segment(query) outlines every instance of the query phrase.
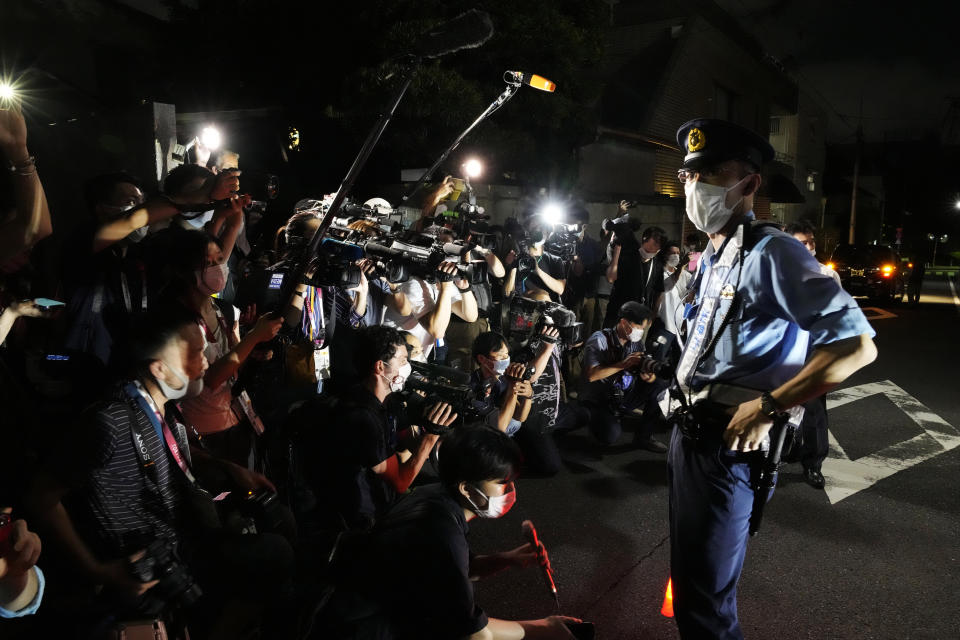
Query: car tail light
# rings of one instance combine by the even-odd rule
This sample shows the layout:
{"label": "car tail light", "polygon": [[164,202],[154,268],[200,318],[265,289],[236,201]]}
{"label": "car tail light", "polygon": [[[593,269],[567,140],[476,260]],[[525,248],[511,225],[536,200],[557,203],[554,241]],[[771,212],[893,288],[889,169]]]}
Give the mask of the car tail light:
{"label": "car tail light", "polygon": [[881,269],[882,273],[882,277],[887,278],[891,277],[895,270],[895,266],[891,265],[883,265]]}

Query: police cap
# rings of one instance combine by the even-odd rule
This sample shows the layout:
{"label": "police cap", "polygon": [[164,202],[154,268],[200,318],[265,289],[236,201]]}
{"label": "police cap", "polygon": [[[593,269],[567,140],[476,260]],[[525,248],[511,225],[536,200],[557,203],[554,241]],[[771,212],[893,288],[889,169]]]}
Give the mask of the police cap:
{"label": "police cap", "polygon": [[695,169],[729,160],[740,160],[749,162],[759,168],[774,158],[774,150],[767,140],[749,129],[725,120],[700,118],[688,121],[677,130],[677,142],[686,152],[683,168]]}

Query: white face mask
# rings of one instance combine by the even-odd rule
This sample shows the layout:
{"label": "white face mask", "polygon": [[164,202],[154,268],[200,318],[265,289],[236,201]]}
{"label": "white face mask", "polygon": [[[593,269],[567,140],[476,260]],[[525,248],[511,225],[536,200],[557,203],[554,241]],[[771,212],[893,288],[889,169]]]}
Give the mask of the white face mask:
{"label": "white face mask", "polygon": [[398,392],[403,390],[406,380],[412,373],[412,365],[408,362],[399,368],[398,373],[391,378],[385,376],[381,376],[389,382],[391,392]]}
{"label": "white face mask", "polygon": [[670,267],[676,268],[679,264],[680,258],[679,254],[671,254],[666,260],[666,265]]}
{"label": "white face mask", "polygon": [[628,340],[633,343],[639,342],[643,336],[643,330],[638,328],[633,327],[628,335]]}
{"label": "white face mask", "polygon": [[157,377],[156,381],[164,396],[169,400],[176,400],[187,397],[194,397],[200,394],[203,389],[203,377],[196,380],[189,380],[185,374],[174,367],[163,361],[168,368],[183,385],[180,389],[174,389],[167,384],[163,379]]}
{"label": "white face mask", "polygon": [[148,230],[146,226],[144,226],[135,230],[126,236],[125,240],[131,243],[137,243],[144,239],[147,236]]}
{"label": "white face mask", "polygon": [[410,357],[410,360],[420,363],[427,363],[427,359],[425,354],[422,351],[420,354],[414,355]]}
{"label": "white face mask", "polygon": [[646,252],[641,245],[639,252],[644,261],[652,259],[657,253],[656,251],[652,252]]}
{"label": "white face mask", "polygon": [[503,375],[509,366],[511,361],[508,356],[505,360],[493,360],[493,366],[494,372],[498,375]]}
{"label": "white face mask", "polygon": [[704,233],[713,234],[721,230],[731,218],[736,207],[743,200],[743,196],[731,207],[726,207],[727,194],[738,186],[750,176],[747,176],[729,188],[714,185],[710,185],[700,180],[687,182],[685,186],[686,204],[686,211],[689,218],[696,228]]}
{"label": "white face mask", "polygon": [[503,495],[497,496],[486,496],[478,487],[473,487],[478,493],[487,499],[487,505],[485,509],[480,509],[470,497],[466,498],[472,509],[478,517],[485,518],[498,518],[506,514],[512,508],[516,501],[516,491],[512,482],[507,485]]}
{"label": "white face mask", "polygon": [[212,295],[223,290],[226,284],[228,272],[228,264],[225,262],[218,265],[211,265],[200,271],[195,271],[198,289],[206,295]]}
{"label": "white face mask", "polygon": [[808,252],[809,252],[811,256],[816,257],[816,249],[814,248],[808,248]]}

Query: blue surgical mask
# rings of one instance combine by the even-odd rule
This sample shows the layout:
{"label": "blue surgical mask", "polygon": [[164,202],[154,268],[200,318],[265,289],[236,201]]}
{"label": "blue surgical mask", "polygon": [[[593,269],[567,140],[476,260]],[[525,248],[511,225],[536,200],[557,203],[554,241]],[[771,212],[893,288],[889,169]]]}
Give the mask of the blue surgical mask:
{"label": "blue surgical mask", "polygon": [[493,366],[494,370],[497,375],[503,375],[506,371],[510,364],[511,360],[510,360],[509,355],[506,359],[500,360],[493,360]]}

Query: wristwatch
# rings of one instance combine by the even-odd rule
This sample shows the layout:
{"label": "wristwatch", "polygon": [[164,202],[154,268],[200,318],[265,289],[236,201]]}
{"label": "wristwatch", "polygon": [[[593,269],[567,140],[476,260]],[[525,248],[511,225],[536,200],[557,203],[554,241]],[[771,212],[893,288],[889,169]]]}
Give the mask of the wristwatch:
{"label": "wristwatch", "polygon": [[760,395],[760,409],[763,414],[769,418],[774,419],[783,415],[784,411],[781,410],[770,393],[765,391]]}

